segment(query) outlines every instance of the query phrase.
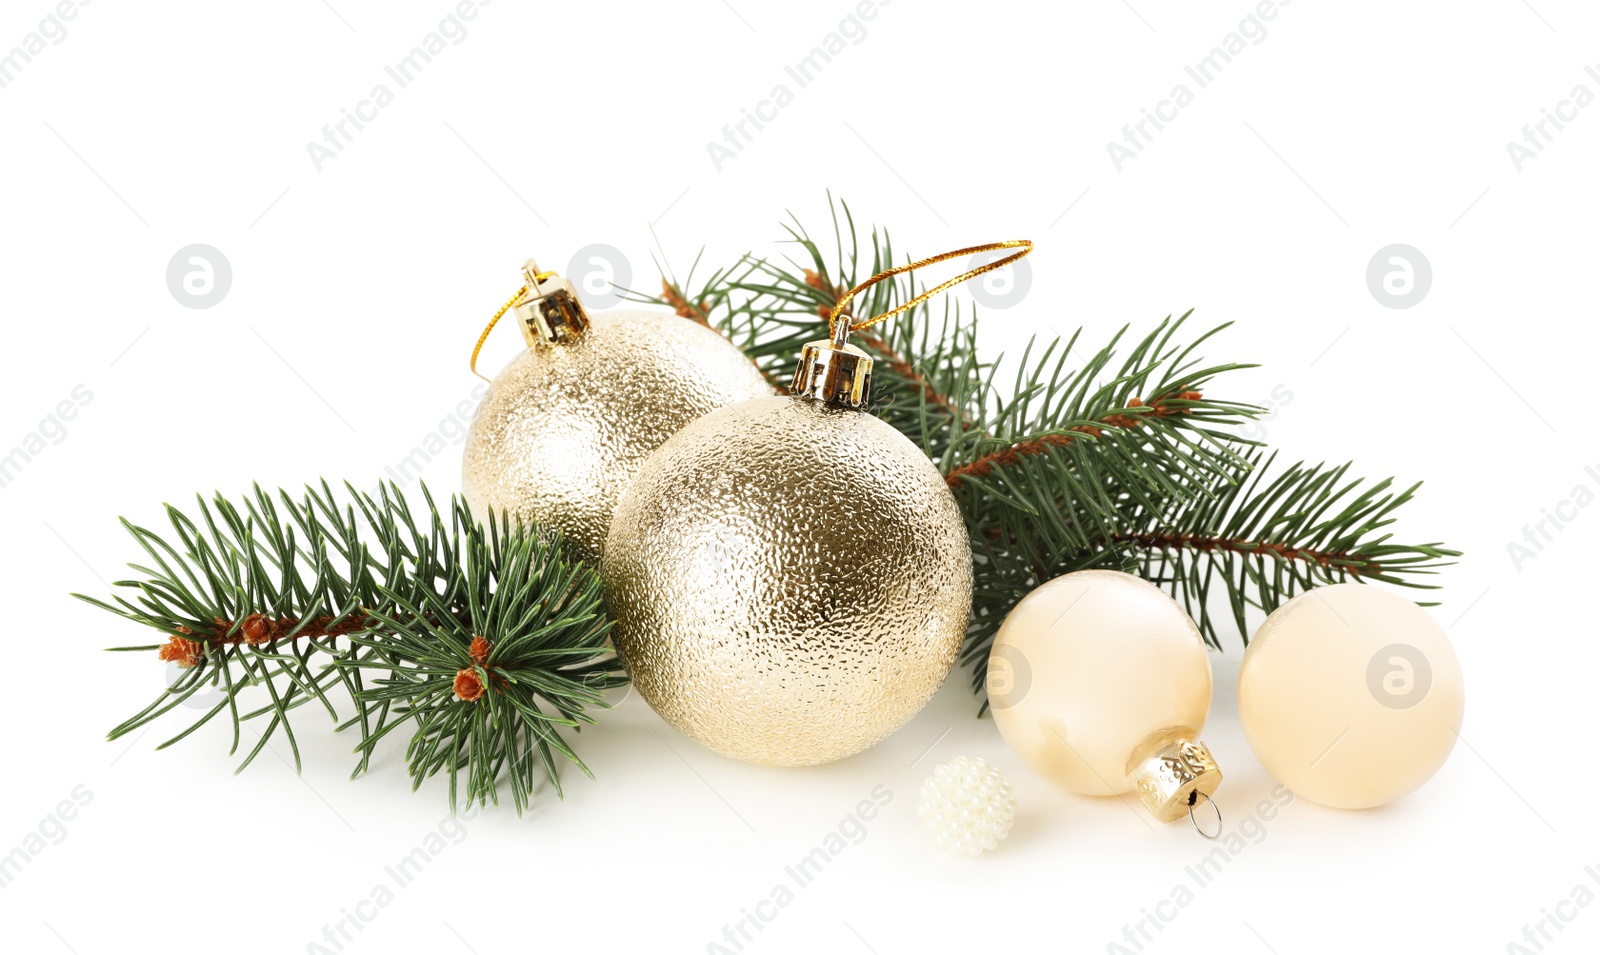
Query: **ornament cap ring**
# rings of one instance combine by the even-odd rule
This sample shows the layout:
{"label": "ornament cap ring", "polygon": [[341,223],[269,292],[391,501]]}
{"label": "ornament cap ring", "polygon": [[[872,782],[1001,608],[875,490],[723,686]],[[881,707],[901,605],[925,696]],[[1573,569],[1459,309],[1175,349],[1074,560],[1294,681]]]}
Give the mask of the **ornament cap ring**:
{"label": "ornament cap ring", "polygon": [[[1191,795],[1188,811],[1189,818],[1197,833],[1207,840],[1215,840],[1221,836],[1223,828],[1223,820],[1220,809],[1209,794],[1196,790]],[[1214,832],[1208,832],[1202,829],[1195,817],[1195,807],[1202,796],[1211,807],[1216,817],[1216,828]]]}
{"label": "ornament cap ring", "polygon": [[836,349],[843,349],[846,345],[851,329],[849,321],[834,322],[830,331],[831,346]]}
{"label": "ornament cap ring", "polygon": [[521,268],[525,283],[528,287],[529,292],[536,292],[539,284],[546,279],[555,276],[553,272],[541,272],[534,258],[528,258]]}

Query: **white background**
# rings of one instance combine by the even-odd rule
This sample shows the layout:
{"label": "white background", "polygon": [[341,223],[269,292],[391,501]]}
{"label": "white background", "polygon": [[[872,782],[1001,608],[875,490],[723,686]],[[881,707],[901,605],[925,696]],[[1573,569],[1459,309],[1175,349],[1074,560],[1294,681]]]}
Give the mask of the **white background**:
{"label": "white background", "polygon": [[[453,8],[447,0],[121,4],[98,0],[0,91],[0,255],[6,316],[0,450],[19,444],[80,384],[93,398],[0,493],[8,681],[0,695],[6,758],[0,788],[0,854],[22,844],[78,785],[93,798],[0,895],[6,950],[89,954],[149,949],[303,952],[445,818],[441,786],[410,794],[398,747],[360,781],[347,781],[352,743],[303,710],[304,776],[294,776],[283,743],[236,778],[222,721],[168,751],[153,751],[182,721],[112,745],[102,735],[162,690],[161,663],[100,650],[150,637],[66,595],[103,594],[137,553],[116,517],[156,523],[161,502],[346,476],[367,485],[436,431],[473,387],[466,352],[530,254],[558,268],[593,242],[624,250],[638,287],[651,286],[653,255],[684,269],[703,245],[713,261],[774,247],[786,209],[823,232],[828,188],[916,255],[1012,236],[1036,239],[1031,291],[1012,309],[986,312],[983,338],[992,355],[1083,324],[1090,344],[1196,306],[1198,323],[1236,322],[1205,354],[1265,366],[1229,377],[1226,397],[1258,402],[1287,391],[1264,431],[1290,458],[1356,460],[1356,473],[1428,482],[1395,529],[1404,542],[1443,540],[1466,551],[1432,613],[1453,637],[1469,686],[1463,742],[1428,787],[1381,811],[1338,812],[1295,801],[1148,944],[1145,952],[1502,951],[1600,865],[1594,792],[1592,587],[1600,510],[1564,507],[1600,459],[1593,426],[1598,106],[1585,108],[1519,173],[1505,147],[1582,83],[1600,95],[1600,12],[1574,1],[1292,3],[1204,90],[1184,75],[1254,8],[1248,1],[955,4],[896,0],[720,172],[706,150],[853,9],[837,3],[492,4],[319,173],[306,150]],[[577,741],[597,780],[567,773],[567,798],[481,814],[344,951],[706,950],[879,784],[895,793],[889,808],[743,950],[750,952],[1107,951],[1210,850],[1185,824],[1152,828],[1121,802],[1058,793],[1013,758],[956,677],[917,719],[877,749],[823,769],[779,771],[734,764],[669,731],[635,696]],[[1021,819],[1003,850],[976,861],[937,856],[914,820],[915,787],[938,761],[982,754],[1014,781]],[[1218,798],[1234,825],[1274,786],[1248,749],[1234,713],[1239,641],[1228,641],[1206,738],[1228,776]],[[1412,309],[1384,308],[1364,280],[1373,252],[1396,241],[1420,248],[1433,268],[1432,291]],[[167,289],[167,261],[192,242],[214,245],[232,262],[232,290],[213,309],[184,308]],[[1119,173],[1105,145],[1186,80],[1196,98]],[[21,41],[53,7],[49,0],[8,0],[0,12],[0,52]],[[1558,506],[1574,520],[1519,569],[1506,545]],[[1600,904],[1581,909],[1545,951],[1592,952],[1600,940]],[[457,488],[458,450],[452,445],[425,472],[438,492]],[[491,369],[522,346],[508,330],[490,342]]]}

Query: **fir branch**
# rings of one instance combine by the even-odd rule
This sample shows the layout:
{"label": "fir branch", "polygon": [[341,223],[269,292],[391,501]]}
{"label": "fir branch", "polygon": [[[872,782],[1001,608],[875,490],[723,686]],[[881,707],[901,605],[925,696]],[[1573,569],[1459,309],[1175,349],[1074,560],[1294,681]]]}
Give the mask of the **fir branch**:
{"label": "fir branch", "polygon": [[[1246,606],[1270,611],[1308,586],[1350,579],[1412,585],[1457,553],[1438,544],[1400,545],[1379,532],[1414,492],[1346,479],[1345,469],[1295,467],[1264,485],[1258,443],[1241,437],[1236,428],[1263,410],[1224,398],[1226,374],[1252,365],[1203,363],[1196,355],[1226,324],[1181,341],[1191,314],[1163,321],[1144,336],[1126,341],[1127,327],[1083,358],[1083,329],[1062,340],[1029,343],[1010,382],[998,381],[1000,362],[983,359],[978,350],[977,317],[945,300],[940,319],[927,303],[853,340],[876,357],[871,410],[912,439],[939,467],[962,508],[973,544],[975,579],[973,615],[963,659],[980,694],[988,648],[999,623],[1020,598],[1044,581],[1081,568],[1111,567],[1145,575],[1182,599],[1212,645],[1220,646],[1220,624],[1206,601],[1226,599],[1242,638]],[[860,236],[848,205],[831,200],[833,249],[825,251],[792,215],[783,230],[797,254],[776,259],[748,253],[686,294],[676,280],[667,280],[665,304],[685,307],[738,345],[776,386],[786,383],[803,344],[827,336],[827,315],[843,292],[897,261],[888,233],[875,228]],[[877,315],[916,295],[920,286],[908,274],[874,286],[852,304],[859,315]]]}
{"label": "fir branch", "polygon": [[[414,725],[412,772],[415,784],[443,768],[450,772],[452,808],[456,803],[456,776],[465,772],[469,801],[498,800],[497,779],[507,777],[519,813],[534,790],[536,769],[556,780],[555,753],[584,767],[553,727],[587,723],[586,708],[604,705],[600,692],[626,680],[604,642],[609,623],[601,612],[598,576],[542,534],[481,527],[458,499],[444,517],[425,488],[427,521],[417,521],[397,487],[383,486],[375,498],[346,485],[348,500],[342,505],[326,482],[299,499],[257,489],[239,507],[221,496],[197,502],[200,524],[170,505],[166,510],[178,547],[145,528],[123,522],[156,566],[132,565],[143,578],[117,582],[136,597],[79,598],[166,635],[164,644],[116,649],[151,651],[182,668],[180,677],[154,702],[110,731],[112,740],[145,726],[209,687],[220,700],[159,749],[167,747],[227,711],[237,753],[245,723],[270,716],[239,769],[248,765],[280,730],[300,763],[292,712],[315,699],[340,729],[359,724],[362,738],[354,776],[368,769],[377,741],[402,725]],[[455,675],[474,666],[490,692],[458,695]],[[467,661],[451,670],[442,694],[430,668],[447,658]],[[477,637],[498,648],[491,660],[474,661],[466,650]],[[252,688],[266,693],[267,703],[252,710],[241,706],[241,697]],[[331,691],[354,703],[354,715],[341,723]]]}
{"label": "fir branch", "polygon": [[[518,813],[528,806],[542,774],[561,792],[556,755],[590,772],[556,730],[594,722],[585,709],[605,706],[603,691],[627,682],[606,644],[611,622],[604,614],[601,581],[589,565],[561,557],[558,545],[536,534],[468,535],[462,547],[463,569],[457,594],[425,593],[420,603],[390,591],[397,615],[378,615],[382,634],[355,638],[356,643],[384,654],[396,664],[357,697],[364,705],[394,704],[394,722],[366,732],[359,747],[365,759],[388,732],[407,719],[416,725],[407,756],[414,789],[438,772],[448,773],[451,808],[456,809],[461,776],[465,776],[467,803],[498,802],[498,779],[505,774]],[[358,660],[338,660],[339,667],[363,668]]]}
{"label": "fir branch", "polygon": [[1300,592],[1326,584],[1357,580],[1421,589],[1437,589],[1437,585],[1416,578],[1431,576],[1462,553],[1436,542],[1413,545],[1395,543],[1385,528],[1394,523],[1394,512],[1413,498],[1421,482],[1399,490],[1390,478],[1372,482],[1349,476],[1350,463],[1335,467],[1297,463],[1272,476],[1274,457],[1256,454],[1234,482],[1217,486],[1213,495],[1175,504],[1172,513],[1146,515],[1112,537],[1107,545],[1138,560],[1140,575],[1165,586],[1186,605],[1210,644],[1221,647],[1215,616],[1205,604],[1220,582],[1238,632],[1246,634],[1246,608],[1269,611]]}
{"label": "fir branch", "polygon": [[[345,653],[337,641],[366,627],[368,609],[382,606],[381,582],[395,578],[417,580],[440,572],[437,551],[414,552],[400,528],[411,520],[404,506],[384,491],[381,501],[361,500],[366,520],[383,513],[386,531],[367,544],[354,508],[339,509],[326,482],[297,501],[282,491],[276,499],[259,487],[238,506],[219,495],[211,502],[196,498],[200,524],[170,505],[165,512],[181,550],[146,528],[122,521],[157,567],[130,564],[144,579],[117,581],[116,586],[137,592],[137,602],[115,595],[113,604],[81,595],[81,599],[166,635],[158,658],[179,664],[183,673],[158,699],[109,732],[113,740],[148,724],[206,689],[220,691],[221,699],[160,749],[179,741],[226,711],[233,729],[232,753],[239,751],[243,723],[269,714],[271,718],[238,769],[249,765],[280,729],[291,746],[298,771],[301,763],[290,712],[315,699],[336,719],[327,691],[341,685],[349,696],[360,690],[361,672],[338,671],[312,658]],[[271,702],[257,710],[241,712],[239,695],[250,687],[265,687]]]}

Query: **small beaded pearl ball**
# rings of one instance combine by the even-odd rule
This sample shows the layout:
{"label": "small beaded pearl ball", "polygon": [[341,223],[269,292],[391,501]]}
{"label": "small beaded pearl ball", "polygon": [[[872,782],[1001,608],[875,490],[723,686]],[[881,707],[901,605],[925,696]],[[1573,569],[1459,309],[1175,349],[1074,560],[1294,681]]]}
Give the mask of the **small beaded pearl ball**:
{"label": "small beaded pearl ball", "polygon": [[999,840],[1006,838],[1014,822],[1015,802],[1009,783],[1004,780],[999,770],[988,766],[981,757],[959,757],[938,767],[920,786],[918,814],[934,835],[936,844],[956,854],[975,856],[997,847]]}

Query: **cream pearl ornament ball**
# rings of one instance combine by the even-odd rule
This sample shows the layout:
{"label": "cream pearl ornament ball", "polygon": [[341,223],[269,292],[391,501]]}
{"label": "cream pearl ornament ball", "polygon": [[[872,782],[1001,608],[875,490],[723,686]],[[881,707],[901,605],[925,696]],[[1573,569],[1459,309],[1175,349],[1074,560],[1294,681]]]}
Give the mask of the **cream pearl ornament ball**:
{"label": "cream pearl ornament ball", "polygon": [[962,756],[938,766],[919,788],[917,812],[939,847],[960,855],[975,856],[996,848],[1009,834],[1015,819],[1015,800],[1010,786],[997,768],[990,767],[982,758]]}
{"label": "cream pearl ornament ball", "polygon": [[622,494],[645,459],[674,433],[702,415],[721,406],[773,393],[772,387],[738,348],[711,328],[670,313],[633,310],[587,313],[569,281],[539,269],[531,259],[523,268],[526,289],[512,304],[528,346],[494,379],[471,424],[463,454],[462,489],[477,520],[504,519],[560,532],[582,559],[598,559]]}
{"label": "cream pearl ornament ball", "polygon": [[1108,570],[1086,570],[1067,574],[1042,584],[1018,602],[1001,625],[992,647],[985,681],[993,717],[1005,741],[1030,768],[1068,791],[1090,795],[1137,793],[1145,808],[1159,821],[1170,822],[1191,814],[1201,797],[1209,799],[1221,782],[1221,772],[1199,737],[1209,710],[1212,682],[1209,657],[1198,629],[1181,607],[1160,588],[1134,575]]}
{"label": "cream pearl ornament ball", "polygon": [[1239,676],[1239,713],[1248,742],[1269,773],[1298,796],[1331,808],[1355,809],[1382,806],[1415,791],[1437,772],[1453,748],[1464,711],[1463,677],[1457,657],[1442,627],[1421,607],[1399,595],[1369,584],[1341,583],[1304,592],[1275,610],[1257,631],[1245,653]]}

